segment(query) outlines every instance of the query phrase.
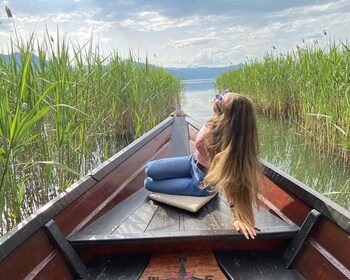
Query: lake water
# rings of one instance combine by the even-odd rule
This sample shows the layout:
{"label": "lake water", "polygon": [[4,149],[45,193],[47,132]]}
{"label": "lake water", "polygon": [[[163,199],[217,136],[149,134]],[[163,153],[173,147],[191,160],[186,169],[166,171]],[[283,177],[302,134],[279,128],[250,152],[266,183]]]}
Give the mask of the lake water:
{"label": "lake water", "polygon": [[[258,121],[259,137],[261,148],[261,157],[285,172],[324,195],[333,200],[348,210],[350,209],[350,171],[338,157],[323,155],[305,143],[303,138],[292,125],[278,121],[274,121],[258,116]],[[200,124],[204,124],[206,120],[212,116],[210,101],[213,97],[215,93],[215,86],[212,80],[190,80],[184,81],[185,87],[183,94],[184,98],[182,105],[182,110],[192,117]]]}

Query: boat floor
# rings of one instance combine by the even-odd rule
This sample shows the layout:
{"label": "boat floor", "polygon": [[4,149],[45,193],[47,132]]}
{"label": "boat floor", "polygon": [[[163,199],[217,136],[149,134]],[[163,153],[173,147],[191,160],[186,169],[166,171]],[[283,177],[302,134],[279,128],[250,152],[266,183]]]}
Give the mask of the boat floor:
{"label": "boat floor", "polygon": [[[233,227],[233,218],[230,208],[224,198],[217,195],[196,213],[192,213],[184,210],[153,201],[148,198],[149,192],[143,188],[133,195],[119,204],[81,231],[68,239],[73,246],[93,244],[101,243],[106,244],[111,243],[115,244],[136,241],[158,240],[185,239],[207,239],[211,237],[223,237],[233,239],[243,240],[244,236],[240,233],[236,232]],[[257,225],[260,229],[257,234],[257,239],[262,238],[292,238],[300,228],[295,225],[290,225],[278,217],[272,214],[265,209],[261,207],[255,210]]]}
{"label": "boat floor", "polygon": [[102,256],[97,256],[87,264],[87,269],[84,280],[101,279],[140,279],[148,280],[152,279],[159,280],[182,279],[209,279],[213,280],[230,279],[270,280],[274,279],[293,280],[300,280],[304,279],[296,270],[285,268],[279,256],[277,256],[270,252],[254,251],[217,251],[213,253],[207,250],[206,252],[196,252],[153,254],[155,255],[138,253],[124,255]]}

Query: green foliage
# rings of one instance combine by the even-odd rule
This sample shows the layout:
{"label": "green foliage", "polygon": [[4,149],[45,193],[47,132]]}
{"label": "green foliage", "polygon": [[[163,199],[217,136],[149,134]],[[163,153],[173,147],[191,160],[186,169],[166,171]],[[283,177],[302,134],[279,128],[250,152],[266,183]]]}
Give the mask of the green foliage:
{"label": "green foliage", "polygon": [[217,78],[216,83],[218,88],[230,88],[235,91],[243,93],[251,97],[254,101],[259,111],[268,116],[297,123],[303,129],[306,141],[312,143],[322,151],[339,154],[348,164],[350,160],[350,49],[348,43],[338,42],[329,42],[325,48],[321,48],[318,44],[301,48],[285,55],[275,53],[267,54],[261,61],[255,60],[247,61],[243,68],[224,73]]}
{"label": "green foliage", "polygon": [[[161,68],[153,68],[148,63],[142,64],[135,61],[131,53],[128,59],[124,60],[115,52],[105,57],[100,54],[98,46],[93,50],[92,40],[83,46],[79,46],[60,38],[52,39],[47,32],[46,39],[41,43],[32,35],[27,42],[21,41],[11,45],[11,56],[6,59],[0,57],[0,209],[1,234],[10,229],[24,218],[51,199],[88,171],[111,156],[120,149],[169,115],[179,101],[182,86],[180,80],[176,79]],[[34,59],[33,50],[39,59]]]}

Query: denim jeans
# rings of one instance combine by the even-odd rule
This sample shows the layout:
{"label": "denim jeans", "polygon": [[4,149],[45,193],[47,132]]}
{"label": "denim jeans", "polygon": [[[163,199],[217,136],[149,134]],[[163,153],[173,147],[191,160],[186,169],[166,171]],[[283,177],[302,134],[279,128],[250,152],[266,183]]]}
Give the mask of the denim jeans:
{"label": "denim jeans", "polygon": [[194,160],[194,155],[189,155],[191,156],[166,158],[152,161],[146,165],[145,170],[148,177],[145,179],[144,184],[147,190],[154,192],[157,192],[169,194],[185,195],[200,196],[207,196],[213,193],[208,188],[201,188],[201,183],[205,177],[206,173],[197,166]]}

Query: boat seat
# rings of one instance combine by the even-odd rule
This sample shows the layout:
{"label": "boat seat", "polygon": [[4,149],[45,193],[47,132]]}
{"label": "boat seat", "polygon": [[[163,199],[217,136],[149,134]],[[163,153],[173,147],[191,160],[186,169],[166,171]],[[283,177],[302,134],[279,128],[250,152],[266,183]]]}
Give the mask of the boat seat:
{"label": "boat seat", "polygon": [[272,252],[239,250],[229,251],[224,251],[214,251],[216,259],[220,267],[228,279],[239,279],[262,280],[278,279],[289,280],[299,280],[304,279],[295,269],[286,269],[281,259],[280,255]]}
{"label": "boat seat", "polygon": [[321,215],[317,210],[314,209],[310,211],[301,228],[290,243],[282,256],[273,251],[266,252],[256,251],[222,251],[214,251],[214,254],[220,267],[227,277],[229,279],[285,279],[289,280],[296,279],[304,279],[297,271],[293,269],[293,263],[313,231]]}
{"label": "boat seat", "polygon": [[[146,189],[142,188],[125,200],[117,205],[105,214],[91,224],[75,235],[68,238],[73,247],[81,247],[100,244],[107,245],[128,245],[151,242],[162,242],[162,244],[174,241],[200,241],[208,238],[212,240],[239,241],[246,240],[242,234],[235,231],[233,227],[233,218],[230,208],[225,200],[222,196],[216,196],[197,212],[193,213],[151,200],[148,197],[150,193]],[[257,225],[261,230],[257,233],[256,240],[263,239],[290,239],[294,237],[300,228],[295,225],[291,225],[261,207],[259,210],[255,209]]]}
{"label": "boat seat", "polygon": [[133,254],[128,254],[100,256],[96,256],[86,263],[86,267],[87,267],[83,280],[108,279],[140,279],[141,276],[148,264],[152,254],[144,253],[131,253]]}

